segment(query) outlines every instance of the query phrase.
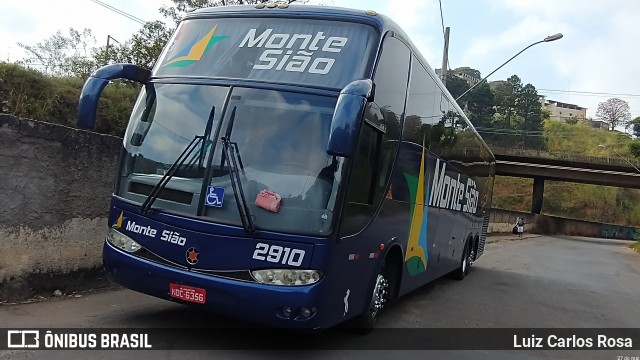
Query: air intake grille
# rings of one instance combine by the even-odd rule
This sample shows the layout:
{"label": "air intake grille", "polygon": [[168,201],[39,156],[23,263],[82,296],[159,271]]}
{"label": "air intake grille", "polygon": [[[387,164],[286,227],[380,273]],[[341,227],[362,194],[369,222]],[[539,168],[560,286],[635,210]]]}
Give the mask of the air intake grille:
{"label": "air intake grille", "polygon": [[[175,202],[187,204],[191,204],[192,202],[193,194],[188,192],[165,188],[159,193],[158,198]],[[150,185],[135,182],[131,182],[129,190],[130,192],[142,195],[149,195],[154,187]]]}
{"label": "air intake grille", "polygon": [[486,215],[483,220],[483,223],[479,241],[477,255],[476,254],[476,259],[480,257],[483,253],[485,245],[487,234],[490,216]]}

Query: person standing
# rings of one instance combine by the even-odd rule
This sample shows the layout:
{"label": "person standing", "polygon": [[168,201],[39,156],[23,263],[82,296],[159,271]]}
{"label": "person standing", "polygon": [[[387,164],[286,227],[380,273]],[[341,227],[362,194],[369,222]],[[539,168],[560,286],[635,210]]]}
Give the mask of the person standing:
{"label": "person standing", "polygon": [[523,218],[518,217],[516,224],[517,229],[518,237],[522,237],[524,229],[525,222]]}

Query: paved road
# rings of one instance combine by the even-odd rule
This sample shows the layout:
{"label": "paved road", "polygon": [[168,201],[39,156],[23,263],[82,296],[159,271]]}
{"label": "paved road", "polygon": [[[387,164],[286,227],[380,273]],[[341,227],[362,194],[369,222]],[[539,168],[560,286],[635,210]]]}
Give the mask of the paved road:
{"label": "paved road", "polygon": [[[474,266],[470,275],[462,282],[444,278],[417,291],[388,309],[385,317],[381,319],[380,326],[394,328],[447,327],[454,328],[467,327],[482,328],[511,327],[540,328],[640,327],[640,257],[628,248],[629,242],[582,238],[537,237],[513,241],[506,237],[488,244],[485,254]],[[61,299],[30,304],[0,306],[0,327],[155,327],[204,326],[211,322],[221,325],[239,325],[235,320],[215,315],[198,313],[192,308],[145,296],[126,290],[118,290],[83,295],[79,298]],[[382,359],[392,357],[474,359],[580,359],[589,358],[618,360],[617,356],[640,356],[640,351],[608,351],[586,352],[548,351],[445,351],[356,351],[334,350],[299,353],[232,351],[193,351],[186,355],[184,351],[155,351],[143,352],[105,351],[83,352],[77,351],[37,352],[21,351],[0,352],[0,359],[65,359],[74,358],[125,359],[135,355],[139,359],[164,359],[245,358],[249,357],[322,359],[327,358],[355,358]],[[348,339],[353,336],[343,328],[329,331],[330,335]],[[216,339],[201,339],[208,342]]]}

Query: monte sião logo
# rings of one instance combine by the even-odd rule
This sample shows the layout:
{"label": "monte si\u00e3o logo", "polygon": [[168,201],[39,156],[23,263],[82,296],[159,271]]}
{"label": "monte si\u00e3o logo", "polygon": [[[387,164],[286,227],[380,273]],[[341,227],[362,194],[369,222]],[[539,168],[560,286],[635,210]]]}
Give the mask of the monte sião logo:
{"label": "monte si\u00e3o logo", "polygon": [[271,70],[293,72],[306,72],[312,74],[324,75],[329,73],[335,62],[335,56],[340,53],[349,40],[347,37],[327,36],[322,31],[312,34],[295,33],[291,34],[283,33],[273,33],[273,29],[268,29],[257,35],[257,29],[250,29],[240,44],[239,48],[265,48],[252,68],[258,70]]}
{"label": "monte si\u00e3o logo", "polygon": [[124,219],[126,219],[127,218],[123,216],[123,212],[122,211],[118,218],[115,224],[112,225],[112,228],[117,230],[121,228],[123,224]]}
{"label": "monte si\u00e3o logo", "polygon": [[447,164],[444,161],[441,168],[439,159],[437,159],[434,171],[434,175],[429,202],[429,206],[431,206],[474,214],[476,213],[479,197],[479,192],[477,189],[476,182],[470,177],[457,173],[456,176],[451,176],[446,173]]}
{"label": "monte si\u00e3o logo", "polygon": [[204,55],[213,45],[222,40],[228,38],[228,36],[216,36],[215,34],[217,26],[216,24],[203,38],[197,38],[187,44],[177,55],[173,57],[164,64],[163,67],[184,67],[192,64],[200,60]]}

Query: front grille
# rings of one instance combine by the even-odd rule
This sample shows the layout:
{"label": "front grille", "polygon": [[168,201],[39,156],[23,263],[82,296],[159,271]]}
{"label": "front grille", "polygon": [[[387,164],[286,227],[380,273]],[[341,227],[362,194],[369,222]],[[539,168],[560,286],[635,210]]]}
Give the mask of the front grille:
{"label": "front grille", "polygon": [[208,270],[203,269],[191,268],[169,261],[150,251],[145,248],[141,248],[138,252],[134,253],[139,257],[163,265],[205,275],[216,277],[221,277],[236,280],[255,282],[255,281],[248,270],[232,271]]}

